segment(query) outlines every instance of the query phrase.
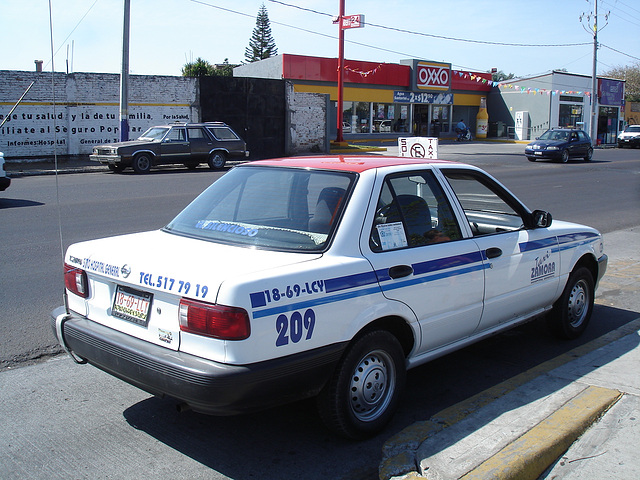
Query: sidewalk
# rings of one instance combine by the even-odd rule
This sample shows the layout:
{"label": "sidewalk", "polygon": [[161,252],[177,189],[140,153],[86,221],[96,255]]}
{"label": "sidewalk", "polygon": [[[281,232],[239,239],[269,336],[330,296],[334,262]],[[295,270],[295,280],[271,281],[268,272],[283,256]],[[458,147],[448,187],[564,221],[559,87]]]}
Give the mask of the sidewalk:
{"label": "sidewalk", "polygon": [[608,334],[506,381],[469,399],[438,413],[428,420],[414,424],[390,439],[384,444],[382,461],[379,467],[379,479],[384,480],[525,479],[640,479],[640,373],[640,310],[635,293],[640,272],[640,261],[635,250],[640,243],[640,232],[632,231],[622,235],[605,235],[605,242],[616,255],[610,259],[610,275],[604,277],[598,292],[598,303],[611,304],[610,299],[620,294],[631,299],[625,309],[636,313],[635,319]]}

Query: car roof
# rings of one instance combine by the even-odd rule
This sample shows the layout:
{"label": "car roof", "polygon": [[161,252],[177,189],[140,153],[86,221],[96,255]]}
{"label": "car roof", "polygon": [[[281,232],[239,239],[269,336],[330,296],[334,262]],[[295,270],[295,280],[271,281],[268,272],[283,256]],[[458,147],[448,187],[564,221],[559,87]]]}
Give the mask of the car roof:
{"label": "car roof", "polygon": [[304,168],[328,170],[349,171],[349,172],[360,173],[372,169],[397,166],[413,166],[452,164],[457,162],[429,159],[406,157],[373,156],[334,155],[336,156],[309,156],[282,158],[256,161],[244,164],[241,166],[270,166]]}
{"label": "car roof", "polygon": [[559,131],[572,132],[585,131],[582,129],[566,127],[553,127],[555,128],[551,128],[547,131]]}

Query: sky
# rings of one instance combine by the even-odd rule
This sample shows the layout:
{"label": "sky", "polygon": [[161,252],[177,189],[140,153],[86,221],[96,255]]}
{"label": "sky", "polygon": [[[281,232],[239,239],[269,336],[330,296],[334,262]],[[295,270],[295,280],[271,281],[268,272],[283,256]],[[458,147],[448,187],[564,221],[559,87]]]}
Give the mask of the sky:
{"label": "sky", "polygon": [[[451,63],[454,69],[485,72],[495,68],[518,78],[536,75],[559,69],[578,74],[591,75],[593,68],[593,24],[594,0],[345,0],[345,14],[365,14],[366,27],[345,30],[345,58],[355,60],[394,63],[411,58]],[[232,65],[245,62],[245,51],[255,27],[258,10],[265,3],[278,53],[317,56],[334,58],[338,56],[338,28],[331,20],[339,11],[340,0],[131,0],[130,73],[145,75],[180,75],[183,66],[199,57],[213,64],[223,63],[226,58]],[[35,70],[34,60],[43,60],[45,71],[71,72],[120,73],[122,61],[122,33],[124,0],[0,0],[0,30],[3,45],[0,55],[0,70]],[[598,75],[616,67],[640,64],[640,0],[598,0]]]}

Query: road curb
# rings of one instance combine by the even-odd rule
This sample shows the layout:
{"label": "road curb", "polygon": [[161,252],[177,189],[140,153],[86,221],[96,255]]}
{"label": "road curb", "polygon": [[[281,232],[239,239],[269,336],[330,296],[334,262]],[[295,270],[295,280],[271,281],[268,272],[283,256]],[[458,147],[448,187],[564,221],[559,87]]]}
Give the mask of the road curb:
{"label": "road curb", "polygon": [[512,480],[535,480],[567,450],[575,440],[579,437],[624,395],[617,390],[600,387],[589,386],[548,417],[461,478],[461,480],[487,480],[491,479]]}
{"label": "road curb", "polygon": [[621,327],[561,355],[545,362],[450,407],[436,414],[428,420],[417,422],[407,427],[387,440],[382,448],[382,459],[379,465],[379,480],[412,480],[426,478],[418,474],[420,459],[415,457],[421,444],[446,429],[452,427],[475,412],[539,377],[544,374],[568,363],[640,329],[640,317]]}

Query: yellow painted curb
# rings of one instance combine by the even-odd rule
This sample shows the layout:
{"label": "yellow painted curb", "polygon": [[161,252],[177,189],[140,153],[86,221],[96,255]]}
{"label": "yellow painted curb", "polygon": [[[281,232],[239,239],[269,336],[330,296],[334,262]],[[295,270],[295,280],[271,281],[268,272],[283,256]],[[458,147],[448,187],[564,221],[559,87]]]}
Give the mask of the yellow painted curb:
{"label": "yellow painted curb", "polygon": [[463,476],[460,480],[486,480],[490,479],[511,480],[535,480],[556,460],[565,452],[578,437],[615,403],[623,396],[619,391],[600,387],[589,386],[558,410],[513,442],[470,472]]}

